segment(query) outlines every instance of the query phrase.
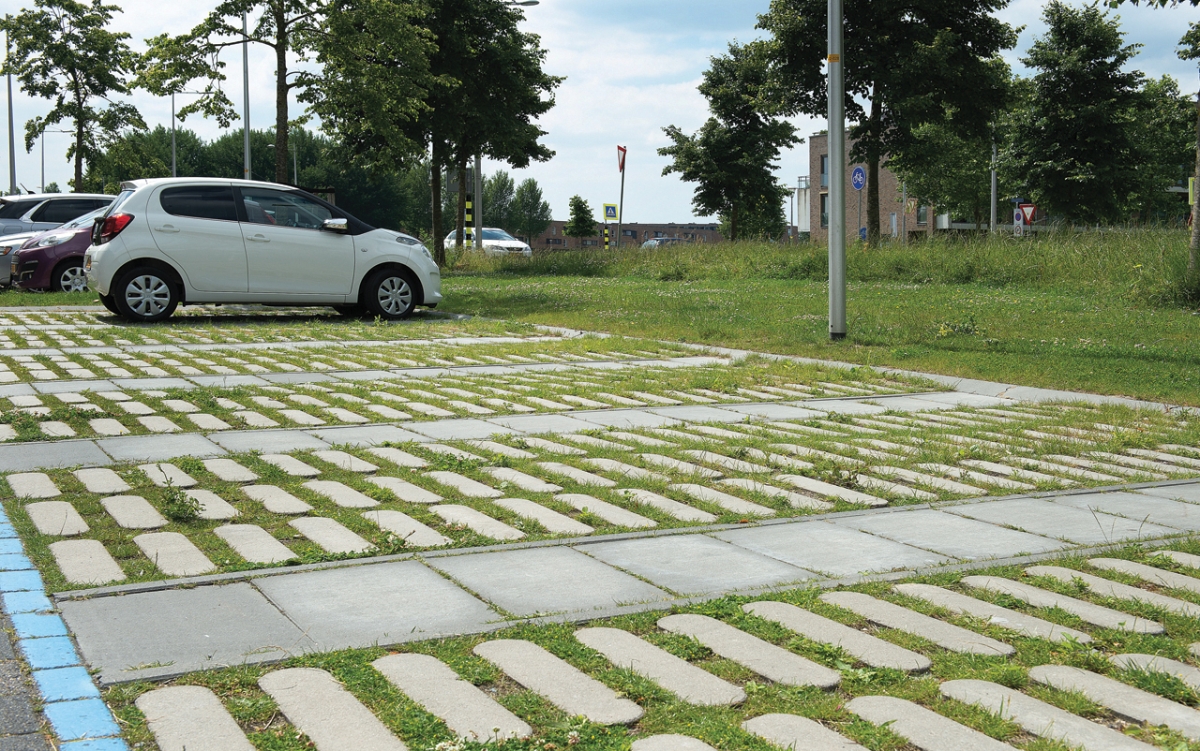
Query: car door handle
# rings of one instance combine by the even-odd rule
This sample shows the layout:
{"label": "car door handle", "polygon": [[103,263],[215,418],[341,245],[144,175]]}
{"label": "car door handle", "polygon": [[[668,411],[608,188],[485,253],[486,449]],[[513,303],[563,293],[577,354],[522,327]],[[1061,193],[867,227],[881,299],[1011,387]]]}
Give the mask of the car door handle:
{"label": "car door handle", "polygon": [[247,238],[248,241],[253,242],[269,243],[270,239],[261,234],[256,234],[258,235],[251,236]]}
{"label": "car door handle", "polygon": [[164,233],[178,233],[179,229],[173,225],[167,224],[157,228],[157,231]]}

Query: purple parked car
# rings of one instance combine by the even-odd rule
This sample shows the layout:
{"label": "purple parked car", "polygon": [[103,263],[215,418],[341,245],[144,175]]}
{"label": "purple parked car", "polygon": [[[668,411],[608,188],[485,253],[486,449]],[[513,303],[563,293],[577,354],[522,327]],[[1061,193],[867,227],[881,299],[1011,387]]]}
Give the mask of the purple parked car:
{"label": "purple parked car", "polygon": [[45,290],[74,292],[88,290],[87,281],[83,266],[84,254],[91,245],[94,220],[106,211],[105,207],[79,217],[55,229],[30,237],[11,257],[11,283],[13,287],[25,290]]}

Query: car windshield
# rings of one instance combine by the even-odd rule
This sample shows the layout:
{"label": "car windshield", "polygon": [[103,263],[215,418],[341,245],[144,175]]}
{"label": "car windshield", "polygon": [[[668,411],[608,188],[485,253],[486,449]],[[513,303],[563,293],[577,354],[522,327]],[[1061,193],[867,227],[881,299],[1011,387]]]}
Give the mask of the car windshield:
{"label": "car windshield", "polygon": [[483,234],[484,240],[511,241],[515,241],[516,239],[503,230],[493,229],[484,229]]}
{"label": "car windshield", "polygon": [[21,200],[5,199],[0,201],[0,219],[12,219],[21,217],[28,211],[45,199],[25,199]]}
{"label": "car windshield", "polygon": [[107,212],[109,207],[104,207],[83,215],[63,225],[60,229],[74,229],[89,226],[93,224],[95,219],[102,216]]}

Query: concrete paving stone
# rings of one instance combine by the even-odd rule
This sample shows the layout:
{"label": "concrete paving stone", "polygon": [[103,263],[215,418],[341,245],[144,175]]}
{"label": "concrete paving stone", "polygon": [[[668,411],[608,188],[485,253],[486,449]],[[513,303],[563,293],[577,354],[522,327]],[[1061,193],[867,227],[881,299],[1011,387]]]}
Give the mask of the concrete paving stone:
{"label": "concrete paving stone", "polygon": [[220,480],[225,482],[248,483],[256,482],[258,475],[235,461],[230,459],[217,458],[219,459],[208,459],[203,461],[205,468]]}
{"label": "concrete paving stone", "polygon": [[212,531],[225,542],[240,556],[250,563],[275,564],[295,559],[297,556],[281,542],[259,526],[248,524],[221,525]]}
{"label": "concrete paving stone", "polygon": [[622,462],[605,458],[586,458],[581,461],[594,470],[619,475],[622,479],[633,480],[641,480],[665,483],[671,481],[667,476]]}
{"label": "concrete paving stone", "polygon": [[902,594],[923,600],[933,605],[957,614],[964,614],[983,619],[990,623],[1025,636],[1045,639],[1056,642],[1073,641],[1083,644],[1089,643],[1093,640],[1085,633],[1049,622],[1030,615],[999,606],[949,590],[931,585],[914,583],[896,584],[893,589]]}
{"label": "concrete paving stone", "polygon": [[96,586],[125,580],[126,576],[120,567],[99,541],[93,540],[66,540],[50,544],[49,548],[64,578],[70,583]]}
{"label": "concrete paving stone", "polygon": [[454,543],[451,539],[437,532],[431,528],[401,512],[392,510],[364,511],[362,517],[402,539],[407,547],[441,547]]}
{"label": "concrete paving stone", "polygon": [[698,462],[722,468],[729,471],[747,474],[759,474],[771,472],[773,468],[726,456],[717,452],[696,450],[685,450],[681,452]]}
{"label": "concrete paving stone", "polygon": [[265,416],[260,413],[248,410],[238,410],[232,414],[247,425],[254,428],[271,428],[280,426],[278,422]]}
{"label": "concrete paving stone", "polygon": [[648,465],[668,470],[678,474],[709,480],[719,479],[724,476],[721,472],[670,457],[652,453],[642,453],[639,458]]}
{"label": "concrete paving stone", "polygon": [[634,528],[648,528],[657,526],[657,522],[617,506],[585,494],[561,494],[555,496],[555,500],[563,502],[580,511],[592,514],[615,526]]}
{"label": "concrete paving stone", "polygon": [[451,525],[462,525],[482,536],[498,540],[515,540],[525,537],[525,533],[490,517],[477,510],[467,506],[451,504],[431,505],[430,510]]}
{"label": "concrete paving stone", "polygon": [[[572,413],[571,417],[584,422],[602,426],[623,429],[653,428],[680,424],[681,420],[661,414],[659,410],[618,409],[611,410]],[[744,416],[726,412],[726,421],[738,421],[746,418]],[[662,410],[679,409],[677,408],[662,408]]]}
{"label": "concrete paving stone", "polygon": [[889,668],[910,672],[923,672],[931,668],[931,661],[923,655],[900,647],[866,633],[789,604],[772,601],[759,601],[742,606],[745,612],[777,623],[813,641],[832,645],[840,648],[860,661],[873,667]]}
{"label": "concrete paving stone", "polygon": [[563,490],[561,486],[546,482],[538,478],[510,468],[502,467],[482,467],[481,471],[491,476],[500,483],[509,483],[524,491],[534,493],[554,493]]}
{"label": "concrete paving stone", "polygon": [[[1065,487],[1073,487],[1079,484],[1076,480],[1083,479],[1113,483],[1122,481],[1117,477],[1047,461],[1022,456],[1020,457],[1007,457],[1003,460],[1018,471],[1014,476],[1034,482],[1046,482],[1055,484]],[[1039,472],[1030,470],[1030,466],[1043,471]],[[971,464],[974,460],[965,460],[963,464]]]}
{"label": "concrete paving stone", "polygon": [[[488,601],[517,616],[526,616],[543,613],[588,611],[635,603],[658,602],[672,599],[666,592],[569,548],[537,548],[524,550],[501,551],[474,555],[429,559],[428,564],[456,580]],[[588,582],[586,587],[579,586],[579,582]]]}
{"label": "concrete paving stone", "polygon": [[1042,665],[1030,669],[1030,678],[1038,683],[1051,686],[1059,690],[1080,693],[1092,701],[1111,710],[1115,716],[1124,720],[1143,724],[1167,726],[1192,740],[1200,739],[1200,714],[1197,710],[1101,675],[1077,668],[1063,665]]}
{"label": "concrete paving stone", "polygon": [[546,452],[559,455],[570,456],[586,456],[588,452],[572,446],[568,446],[533,436],[524,436],[519,439],[524,445]]}
{"label": "concrete paving stone", "polygon": [[575,636],[584,645],[601,653],[614,665],[646,677],[690,704],[702,706],[727,706],[739,704],[745,700],[746,694],[741,688],[727,682],[624,630],[612,628],[586,628],[576,631]]}
{"label": "concrete paving stone", "polygon": [[923,509],[886,514],[842,517],[831,520],[832,523],[961,559],[974,560],[1047,552],[1067,547],[1061,541],[1017,531],[947,513],[939,510]]}
{"label": "concrete paving stone", "polygon": [[637,503],[648,506],[679,520],[703,523],[714,523],[718,517],[661,495],[642,489],[620,489],[615,491],[620,495]]}
{"label": "concrete paving stone", "polygon": [[449,419],[435,422],[415,423],[409,426],[412,431],[432,439],[440,441],[463,440],[479,440],[492,438],[493,436],[509,434],[513,431],[500,424],[473,419]]}
{"label": "concrete paving stone", "polygon": [[1159,673],[1164,673],[1177,678],[1193,689],[1200,689],[1200,669],[1185,663],[1159,656],[1153,655],[1131,653],[1110,656],[1110,661],[1117,667],[1121,669]]}
{"label": "concrete paving stone", "polygon": [[258,456],[261,460],[279,468],[287,474],[296,477],[317,477],[321,474],[320,470],[294,457],[284,454],[265,454]]}
{"label": "concrete paving stone", "polygon": [[611,480],[577,468],[572,466],[556,462],[538,462],[537,465],[547,472],[557,476],[566,478],[572,482],[581,485],[593,487],[614,487],[618,484]]}
{"label": "concrete paving stone", "polygon": [[42,433],[48,437],[55,438],[69,438],[77,435],[76,431],[66,423],[59,421],[43,421],[37,425]]}
{"label": "concrete paving stone", "polygon": [[328,450],[318,450],[311,454],[316,458],[334,465],[343,470],[365,474],[376,472],[378,467],[344,451]]}
{"label": "concrete paving stone", "polygon": [[1037,489],[1034,485],[1009,479],[1005,477],[977,472],[959,467],[934,463],[917,465],[926,472],[939,473],[945,476],[968,481],[980,485],[1014,491],[1031,491]]}
{"label": "concrete paving stone", "polygon": [[812,510],[827,511],[834,509],[833,503],[822,501],[806,495],[789,491],[767,484],[744,478],[731,478],[718,481],[721,486],[740,489],[784,501],[794,508],[803,508]]}
{"label": "concrete paving stone", "polygon": [[584,434],[571,434],[561,436],[565,439],[578,444],[590,447],[604,450],[633,451],[634,447],[624,444]]}
{"label": "concrete paving stone", "polygon": [[1191,617],[1200,617],[1200,605],[1188,602],[1071,569],[1053,566],[1030,566],[1025,569],[1025,573],[1034,576],[1046,576],[1061,582],[1071,584],[1083,583],[1091,593],[1101,596],[1143,602],[1170,612]]}
{"label": "concrete paving stone", "polygon": [[658,586],[683,594],[707,594],[781,586],[815,578],[812,573],[739,547],[702,535],[683,535],[668,537],[634,539],[578,545],[577,549],[608,564],[635,574]]}
{"label": "concrete paving stone", "polygon": [[198,484],[196,480],[174,465],[167,463],[155,463],[151,464],[139,465],[138,469],[143,472],[152,483],[158,487],[190,488]]}
{"label": "concrete paving stone", "polygon": [[422,468],[429,465],[425,460],[406,452],[390,447],[371,447],[366,449],[368,453],[385,461],[397,466],[407,468]]}
{"label": "concrete paving stone", "polygon": [[611,689],[535,644],[520,640],[501,639],[482,643],[473,648],[475,654],[493,663],[519,684],[539,695],[571,716],[582,716],[595,723],[605,725],[633,723],[643,716],[644,710],[634,702],[619,696]]}
{"label": "concrete paving stone", "polygon": [[[112,460],[120,462],[131,462],[135,461],[150,462],[166,461],[180,457],[209,458],[223,455],[227,452],[216,443],[199,434],[186,434],[182,435],[125,436],[98,440],[97,444]],[[81,458],[76,460],[75,464],[98,464]],[[256,450],[261,450],[262,444],[252,447]],[[112,463],[106,461],[99,464]]]}
{"label": "concrete paving stone", "polygon": [[106,511],[112,516],[119,526],[128,529],[154,529],[166,526],[167,520],[147,501],[143,498],[138,496],[113,496],[100,501]]}
{"label": "concrete paving stone", "polygon": [[[858,474],[855,479],[858,485],[872,491],[891,494],[899,497],[931,502],[938,500],[938,495],[914,488],[903,484],[881,479],[870,475]],[[876,472],[877,467],[871,469]]]}
{"label": "concrete paving stone", "polygon": [[968,586],[1009,595],[1029,605],[1042,608],[1057,607],[1078,617],[1085,622],[1095,626],[1139,633],[1157,634],[1164,633],[1162,624],[1115,610],[1000,577],[984,576],[969,576],[962,579],[962,583]]}
{"label": "concrete paving stone", "polygon": [[676,445],[671,442],[639,434],[620,431],[613,431],[607,434],[616,439],[640,444],[651,447],[670,447]]}
{"label": "concrete paving stone", "polygon": [[438,503],[443,500],[442,496],[398,478],[383,476],[367,477],[367,481],[390,492],[403,501],[411,503],[428,504]]}
{"label": "concrete paving stone", "polygon": [[16,473],[7,475],[6,479],[15,497],[20,498],[30,498],[37,499],[57,497],[62,493],[47,474],[36,472],[29,473]]}
{"label": "concrete paving stone", "polygon": [[1100,460],[1111,462],[1116,465],[1148,470],[1152,471],[1155,475],[1164,474],[1181,474],[1190,473],[1188,469],[1169,463],[1131,456],[1101,451],[1093,451],[1087,455]]}
{"label": "concrete paving stone", "polygon": [[169,399],[163,399],[163,405],[174,412],[183,413],[196,413],[201,411],[196,405],[183,400]]}
{"label": "concrete paving stone", "polygon": [[693,737],[676,734],[665,734],[652,736],[636,740],[631,744],[631,751],[717,751],[713,747]]}
{"label": "concrete paving stone", "polygon": [[684,405],[680,406],[656,407],[646,410],[654,414],[683,422],[702,423],[736,423],[745,422],[748,418],[748,414],[739,411],[729,410],[722,407],[717,407],[698,405]]}
{"label": "concrete paving stone", "polygon": [[152,433],[172,433],[181,432],[182,429],[176,424],[167,418],[158,416],[137,417],[137,421]]}
{"label": "concrete paving stone", "polygon": [[1200,483],[1189,483],[1150,488],[1143,488],[1138,492],[1148,495],[1200,504]]}
{"label": "concrete paving stone", "polygon": [[269,485],[250,485],[242,488],[242,492],[253,500],[261,503],[268,512],[287,515],[304,514],[312,510],[311,505],[297,498],[281,488]]}
{"label": "concrete paving stone", "polygon": [[931,710],[904,699],[887,696],[861,696],[846,703],[846,709],[873,724],[886,727],[893,733],[903,738],[920,751],[1015,751],[1013,747],[958,723]]}
{"label": "concrete paving stone", "polygon": [[412,415],[385,405],[373,404],[367,404],[366,409],[378,415],[384,419],[402,421],[412,419]]}
{"label": "concrete paving stone", "polygon": [[775,510],[717,490],[703,485],[688,483],[670,485],[671,490],[685,494],[695,499],[718,506],[732,513],[748,516],[771,517],[776,515]]}
{"label": "concrete paving stone", "polygon": [[1044,457],[1056,463],[1110,475],[1118,475],[1124,477],[1132,477],[1156,479],[1166,479],[1167,476],[1140,469],[1136,469],[1115,464],[1066,455],[1048,454]]}
{"label": "concrete paving stone", "polygon": [[504,496],[502,492],[477,481],[454,472],[444,471],[425,472],[425,476],[446,487],[451,488],[463,497],[472,498],[498,498]]}
{"label": "concrete paving stone", "polygon": [[748,669],[777,683],[792,686],[814,686],[824,689],[832,689],[840,683],[840,676],[838,672],[812,662],[790,651],[753,636],[721,621],[704,615],[684,614],[664,617],[658,621],[658,626],[666,631],[692,637],[721,657],[737,662]]}
{"label": "concrete paving stone", "polygon": [[1131,449],[1125,449],[1126,453],[1133,455],[1191,468],[1200,468],[1200,459],[1169,452],[1129,448]]}
{"label": "concrete paving stone", "polygon": [[1190,554],[1178,551],[1168,550],[1161,550],[1153,553],[1157,557],[1163,557],[1176,563],[1183,566],[1195,569],[1200,569],[1200,556]]}
{"label": "concrete paving stone", "polygon": [[0,572],[0,593],[8,593],[38,591],[44,591],[44,584],[40,575],[35,570],[17,570],[13,571]]}
{"label": "concrete paving stone", "polygon": [[212,430],[216,431],[232,429],[232,426],[220,419],[210,414],[201,413],[199,414],[188,414],[187,417],[196,427],[202,430]]}
{"label": "concrete paving stone", "polygon": [[216,570],[214,565],[184,534],[173,532],[159,532],[139,535],[133,538],[134,542],[158,569],[169,576],[178,577],[198,576]]}
{"label": "concrete paving stone", "polygon": [[[774,746],[791,751],[802,749],[806,751],[867,751],[864,747],[810,719],[793,714],[766,714],[743,722],[741,726],[743,730],[765,740]],[[960,746],[954,751],[974,751],[970,747]]]}
{"label": "concrete paving stone", "polygon": [[1138,492],[1113,492],[1090,494],[1061,496],[1054,499],[1055,504],[1066,505],[1091,513],[1095,510],[1107,514],[1118,515],[1140,524],[1144,523],[1192,531],[1200,531],[1200,505],[1176,501]]}
{"label": "concrete paving stone", "polygon": [[71,473],[83,484],[88,492],[104,494],[122,493],[130,489],[128,483],[115,472],[106,468],[90,468],[76,470]]}
{"label": "concrete paving stone", "polygon": [[511,498],[506,498],[493,501],[495,505],[506,509],[522,517],[536,522],[553,534],[587,535],[595,532],[594,528],[563,514],[559,513],[527,499]]}
{"label": "concrete paving stone", "polygon": [[455,417],[455,413],[433,405],[413,401],[415,402],[405,402],[406,408],[427,416],[442,418],[447,417],[451,418]]}
{"label": "concrete paving stone", "polygon": [[888,504],[887,500],[858,491],[842,487],[801,475],[789,474],[777,475],[776,480],[790,484],[802,490],[830,499],[840,499],[849,503],[873,507],[884,506]]}
{"label": "concrete paving stone", "polygon": [[[63,601],[58,606],[78,643],[87,665],[98,670],[101,683],[148,678],[166,673],[181,673],[280,658],[312,648],[308,637],[248,583],[157,591],[113,597]],[[157,627],[147,630],[146,623],[154,623]],[[131,639],[130,634],[139,634],[141,638]]]}
{"label": "concrete paving stone", "polygon": [[370,418],[365,417],[345,408],[335,407],[328,407],[321,410],[330,415],[340,422],[350,424],[366,424],[371,422]]}
{"label": "concrete paving stone", "polygon": [[467,441],[467,443],[483,450],[506,457],[518,459],[533,459],[538,456],[530,452],[493,441],[483,440],[476,440],[474,441]]}
{"label": "concrete paving stone", "polygon": [[238,516],[240,512],[215,493],[211,491],[202,489],[191,489],[186,491],[187,496],[195,501],[200,505],[199,518],[206,520],[226,520]]}
{"label": "concrete paving stone", "polygon": [[407,751],[407,747],[389,731],[377,717],[328,672],[313,668],[289,668],[268,673],[259,679],[259,685],[276,703],[289,722],[308,737],[319,751]]}
{"label": "concrete paving stone", "polygon": [[421,448],[435,454],[448,456],[465,461],[469,461],[478,462],[482,464],[487,464],[488,460],[476,454],[451,446],[444,445],[436,443],[428,443],[421,446]]}
{"label": "concrete paving stone", "polygon": [[501,618],[482,602],[417,561],[396,562],[299,573],[257,579],[254,584],[323,650],[389,645],[482,631]]}
{"label": "concrete paving stone", "polygon": [[982,496],[987,495],[988,491],[968,484],[957,482],[932,475],[896,467],[884,466],[874,466],[872,471],[885,476],[955,494],[966,496]]}
{"label": "concrete paving stone", "polygon": [[332,481],[309,480],[303,483],[303,487],[334,502],[338,506],[344,508],[372,508],[379,505],[377,501],[356,490],[340,482]]}
{"label": "concrete paving stone", "polygon": [[845,577],[872,572],[931,567],[951,561],[947,557],[907,545],[824,522],[797,522],[784,524],[717,532],[712,536],[810,571],[819,571],[835,577]]}
{"label": "concrete paving stone", "polygon": [[[543,433],[566,434],[596,429],[594,424],[563,415],[553,414],[531,415],[501,416],[490,418],[489,423],[502,426],[518,433],[528,433],[532,434]],[[564,409],[568,405],[559,405]]]}
{"label": "concrete paving stone", "polygon": [[281,409],[278,413],[294,424],[304,426],[318,426],[327,424],[324,419],[300,410],[290,409]]}
{"label": "concrete paving stone", "polygon": [[1103,570],[1114,571],[1137,577],[1153,584],[1200,594],[1200,579],[1155,567],[1122,559],[1094,558],[1088,561],[1089,565]]}
{"label": "concrete paving stone", "polygon": [[142,402],[134,401],[125,401],[116,403],[119,408],[127,414],[145,416],[154,414],[155,410]]}
{"label": "concrete paving stone", "polygon": [[248,740],[238,724],[224,707],[220,699],[209,689],[198,686],[170,686],[143,693],[134,703],[142,713],[161,751],[253,751],[254,747]]}
{"label": "concrete paving stone", "polygon": [[1129,737],[1118,731],[1075,715],[1009,688],[985,681],[973,680],[953,680],[941,684],[940,690],[945,697],[977,706],[1014,723],[1031,734],[1063,742],[1068,746],[1084,748],[1088,751],[1149,751],[1155,747]]}
{"label": "concrete paving stone", "polygon": [[89,425],[94,432],[101,436],[119,436],[129,434],[130,430],[117,420],[108,418],[89,419]]}
{"label": "concrete paving stone", "polygon": [[323,517],[301,517],[290,520],[289,525],[327,552],[333,554],[359,554],[373,550],[375,546],[335,520]]}
{"label": "concrete paving stone", "polygon": [[532,728],[499,704],[485,693],[464,679],[435,657],[422,654],[392,654],[374,661],[371,665],[395,687],[427,711],[442,720],[458,738],[482,742],[500,741],[527,737],[533,734]]}
{"label": "concrete paving stone", "polygon": [[90,528],[73,506],[69,502],[61,501],[43,501],[29,504],[25,507],[25,511],[39,533],[44,535],[65,537],[78,535],[88,532]]}
{"label": "concrete paving stone", "polygon": [[880,626],[896,629],[919,636],[949,651],[971,654],[1010,656],[1016,651],[1009,645],[954,625],[924,615],[892,603],[855,592],[831,592],[821,595],[822,601],[851,611]]}

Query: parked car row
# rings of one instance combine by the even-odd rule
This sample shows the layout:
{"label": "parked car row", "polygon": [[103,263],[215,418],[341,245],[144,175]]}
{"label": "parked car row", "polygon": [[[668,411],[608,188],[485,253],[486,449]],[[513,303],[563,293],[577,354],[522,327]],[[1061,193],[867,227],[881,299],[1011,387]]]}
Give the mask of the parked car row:
{"label": "parked car row", "polygon": [[[66,272],[69,267],[81,268],[86,242],[81,246],[77,243],[67,248],[57,247],[66,239],[45,240],[46,232],[66,229],[66,225],[107,207],[113,200],[113,196],[97,194],[26,194],[0,197],[0,285],[11,283],[25,289],[53,289],[60,292],[64,288],[55,286],[57,272]],[[39,265],[41,273],[34,280],[32,274],[19,286],[13,276],[13,264],[20,249],[32,249],[36,252],[23,254],[31,272]],[[82,275],[77,271],[70,276],[68,290],[75,290]],[[43,257],[42,249],[56,247],[50,254],[53,258]]]}

